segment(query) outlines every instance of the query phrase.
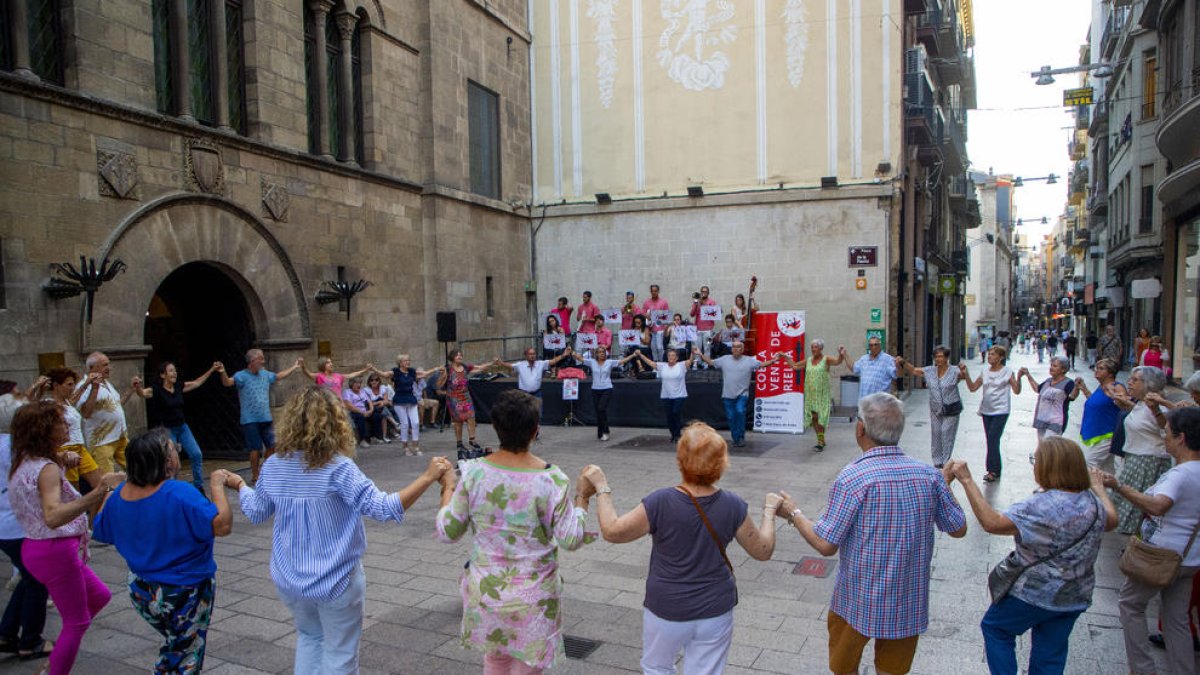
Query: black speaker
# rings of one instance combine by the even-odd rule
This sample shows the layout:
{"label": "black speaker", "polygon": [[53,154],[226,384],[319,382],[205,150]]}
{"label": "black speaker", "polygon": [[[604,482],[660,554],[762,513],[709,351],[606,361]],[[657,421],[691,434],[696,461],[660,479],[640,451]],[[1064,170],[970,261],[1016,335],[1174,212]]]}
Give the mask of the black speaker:
{"label": "black speaker", "polygon": [[453,342],[457,342],[456,317],[456,313],[452,311],[447,312],[437,312],[436,316],[437,330],[437,341],[446,343]]}

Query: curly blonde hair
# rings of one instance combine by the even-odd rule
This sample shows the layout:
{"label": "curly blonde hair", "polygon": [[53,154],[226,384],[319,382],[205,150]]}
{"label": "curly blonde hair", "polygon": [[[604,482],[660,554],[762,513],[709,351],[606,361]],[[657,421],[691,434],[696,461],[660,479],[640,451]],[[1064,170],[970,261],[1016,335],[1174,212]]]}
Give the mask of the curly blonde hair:
{"label": "curly blonde hair", "polygon": [[338,453],[352,458],[356,445],[355,436],[343,404],[333,392],[326,388],[318,386],[311,386],[304,389],[288,400],[280,417],[277,445],[279,455],[288,456],[295,452],[302,452],[308,469],[315,469],[329,463]]}

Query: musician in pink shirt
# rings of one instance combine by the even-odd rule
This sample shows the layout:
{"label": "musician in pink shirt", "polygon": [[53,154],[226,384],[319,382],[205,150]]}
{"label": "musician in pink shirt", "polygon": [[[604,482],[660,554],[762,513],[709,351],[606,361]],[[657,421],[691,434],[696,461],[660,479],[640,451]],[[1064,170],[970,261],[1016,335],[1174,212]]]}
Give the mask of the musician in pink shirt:
{"label": "musician in pink shirt", "polygon": [[594,319],[600,314],[600,310],[592,300],[592,293],[589,291],[584,291],[583,296],[583,301],[576,311],[576,315],[579,322],[579,333],[591,333],[595,331]]}
{"label": "musician in pink shirt", "polygon": [[702,285],[698,294],[694,296],[690,315],[697,329],[697,340],[703,354],[709,355],[715,321],[701,319],[701,306],[714,306],[718,303],[710,297],[710,288]]}
{"label": "musician in pink shirt", "polygon": [[596,332],[598,346],[602,346],[611,351],[613,336],[612,330],[605,328],[604,319],[602,315],[597,315],[593,320],[593,332]]}
{"label": "musician in pink shirt", "polygon": [[571,324],[573,308],[569,304],[568,300],[565,296],[558,298],[558,306],[549,312],[555,315],[558,319],[560,325],[564,331],[568,335],[572,332],[571,328]]}
{"label": "musician in pink shirt", "polygon": [[625,330],[632,329],[634,317],[642,313],[640,306],[636,302],[634,291],[630,290],[625,293],[626,304],[622,307],[621,326],[621,330]]}
{"label": "musician in pink shirt", "polygon": [[669,311],[670,307],[667,299],[659,297],[660,287],[656,283],[649,287],[651,297],[643,303],[643,313],[646,317],[647,323],[651,324],[653,357],[655,362],[663,361],[663,332],[666,326],[658,326],[653,320],[652,311],[656,310]]}

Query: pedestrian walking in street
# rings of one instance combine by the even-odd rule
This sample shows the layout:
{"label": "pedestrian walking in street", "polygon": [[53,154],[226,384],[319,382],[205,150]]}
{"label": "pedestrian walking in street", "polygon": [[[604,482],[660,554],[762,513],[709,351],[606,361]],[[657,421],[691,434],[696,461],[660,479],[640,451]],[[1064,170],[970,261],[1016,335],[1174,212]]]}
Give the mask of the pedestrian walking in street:
{"label": "pedestrian walking in street", "polygon": [[1087,356],[1089,368],[1094,368],[1097,361],[1097,349],[1099,340],[1094,331],[1089,331],[1085,338],[1085,345],[1087,352]]}
{"label": "pedestrian walking in street", "polygon": [[966,517],[941,472],[906,455],[898,445],[905,426],[903,404],[888,393],[875,393],[859,400],[855,437],[863,454],[840,472],[830,490],[830,501],[824,515],[815,522],[806,517],[787,493],[777,512],[794,526],[809,545],[826,557],[840,553],[838,572],[827,617],[829,636],[829,670],[839,674],[858,672],[863,649],[873,639],[876,672],[900,675],[910,672],[920,635],[928,628],[928,597],[935,528],[959,539],[967,533]]}
{"label": "pedestrian walking in street", "polygon": [[1142,356],[1145,351],[1150,348],[1152,341],[1152,337],[1148,329],[1140,327],[1134,340],[1134,352],[1133,365],[1150,365],[1142,363]]}
{"label": "pedestrian walking in street", "polygon": [[128,592],[135,610],[164,639],[155,666],[156,673],[199,673],[203,670],[207,635],[214,603],[217,565],[214,556],[214,538],[226,536],[232,531],[232,512],[224,489],[244,483],[240,477],[221,469],[210,476],[211,502],[181,481],[174,480],[180,466],[178,446],[165,429],[156,429],[133,438],[127,448],[128,477],[106,501],[95,521],[93,534],[96,540],[114,545],[129,567]]}
{"label": "pedestrian walking in street", "polygon": [[[752,377],[759,368],[769,366],[781,359],[778,355],[765,362],[760,361],[754,357],[745,355],[745,345],[740,339],[733,343],[732,354],[711,359],[697,348],[693,348],[693,358],[699,358],[710,367],[722,370],[722,399],[734,447],[745,447],[745,430],[746,410]],[[818,433],[818,442],[823,449],[823,426]],[[809,392],[806,387],[806,401],[810,395],[819,395],[815,392]],[[825,397],[828,398],[828,389],[826,381]]]}
{"label": "pedestrian walking in street", "polygon": [[910,375],[923,378],[927,385],[930,416],[931,455],[934,466],[940,469],[952,456],[963,406],[958,385],[960,381],[969,380],[969,373],[965,362],[960,362],[957,367],[950,366],[950,349],[940,344],[933,351],[934,363],[919,369],[901,358],[897,358],[898,365]]}
{"label": "pedestrian walking in street", "polygon": [[1070,404],[1079,395],[1074,382],[1065,376],[1069,365],[1065,358],[1055,356],[1050,361],[1050,376],[1040,383],[1035,380],[1027,368],[1021,368],[1018,375],[1027,379],[1033,391],[1038,393],[1033,426],[1037,431],[1039,441],[1047,435],[1062,435],[1068,422]]}
{"label": "pedestrian walking in street", "polygon": [[14,514],[25,535],[21,550],[22,560],[28,572],[47,588],[62,621],[62,629],[49,657],[48,674],[67,675],[73,668],[83,636],[96,616],[111,600],[111,592],[87,564],[87,543],[89,539],[86,512],[99,505],[125,477],[123,473],[109,472],[101,477],[101,487],[82,497],[65,479],[62,462],[78,462],[78,456],[59,457],[58,450],[67,440],[67,427],[60,406],[51,400],[27,403],[14,414],[11,426],[12,462],[8,481],[8,497]]}
{"label": "pedestrian walking in street", "polygon": [[151,402],[152,408],[156,408],[158,422],[168,430],[173,440],[188,457],[192,475],[192,485],[204,495],[203,458],[202,452],[186,420],[184,394],[203,386],[211,375],[218,372],[224,374],[224,365],[217,361],[195,380],[178,383],[179,377],[175,364],[169,361],[164,361],[158,365],[158,381],[145,388],[141,377],[135,376],[132,381],[132,388],[136,395]]}
{"label": "pedestrian walking in street", "polygon": [[1046,340],[1047,350],[1052,360],[1057,354],[1059,342],[1059,338],[1056,331],[1051,331]]}
{"label": "pedestrian walking in street", "polygon": [[679,440],[682,429],[682,409],[687,397],[687,393],[685,376],[692,363],[691,357],[680,363],[678,351],[667,349],[665,362],[654,362],[641,351],[636,352],[640,360],[657,373],[661,384],[660,396],[672,444]]}
{"label": "pedestrian walking in street", "polygon": [[824,340],[817,338],[810,345],[812,356],[797,363],[787,354],[783,355],[788,365],[795,370],[804,372],[804,418],[817,433],[817,442],[813,450],[820,453],[825,447],[825,433],[832,406],[832,397],[829,370],[832,366],[842,365],[846,359],[846,349],[840,345],[837,357],[828,357],[823,354]]}
{"label": "pedestrian walking in street", "polygon": [[1111,325],[1105,326],[1105,332],[1104,336],[1100,338],[1098,345],[1099,352],[1098,355],[1102,358],[1107,358],[1117,363],[1124,369],[1124,347],[1119,337],[1117,336],[1115,327]]}
{"label": "pedestrian walking in street", "polygon": [[528,451],[539,430],[540,408],[536,399],[523,391],[507,390],[498,397],[492,409],[493,426],[499,438],[500,450],[466,465],[457,487],[451,471],[443,484],[443,504],[436,517],[436,536],[447,543],[457,541],[469,532],[473,533],[473,549],[461,582],[462,607],[461,642],[464,647],[484,652],[484,674],[537,674],[563,656],[561,597],[562,581],[558,574],[559,549],[575,550],[584,545],[589,492],[580,480],[574,504],[569,494],[570,480],[561,470]]}
{"label": "pedestrian walking in street", "polygon": [[1098,383],[1096,390],[1090,390],[1082,377],[1075,377],[1076,388],[1085,397],[1085,401],[1080,432],[1086,461],[1089,466],[1110,472],[1114,461],[1110,452],[1115,431],[1122,422],[1122,411],[1114,401],[1114,397],[1124,397],[1128,396],[1125,386],[1116,380],[1119,365],[1108,359],[1101,359],[1095,364],[1094,373]]}
{"label": "pedestrian walking in street", "polygon": [[365,594],[365,579],[361,561],[367,545],[362,518],[402,523],[405,513],[430,486],[438,482],[452,466],[444,457],[432,457],[427,468],[419,477],[397,493],[386,494],[364,475],[351,458],[357,443],[344,404],[331,389],[317,384],[300,391],[286,403],[279,424],[278,452],[264,462],[258,484],[250,489],[239,477],[231,483],[238,488],[241,511],[254,525],[274,517],[270,573],[280,599],[293,616],[297,634],[294,672],[330,675],[357,674]]}
{"label": "pedestrian walking in street", "polygon": [[1078,347],[1078,339],[1075,335],[1075,331],[1070,331],[1067,336],[1063,341],[1064,352],[1070,364],[1070,370],[1074,370],[1075,363]]}
{"label": "pedestrian walking in street", "polygon": [[1010,413],[1011,401],[1010,393],[1019,395],[1021,391],[1021,381],[1006,364],[1007,360],[1007,349],[998,346],[990,349],[988,353],[989,368],[973,379],[965,379],[971,393],[983,388],[979,410],[984,426],[987,446],[985,482],[992,483],[1000,477],[1002,470],[1002,460],[1000,450],[1000,442]]}
{"label": "pedestrian walking in street", "polygon": [[1117,525],[1117,513],[1102,484],[1102,473],[1089,470],[1077,443],[1061,437],[1049,437],[1041,440],[1033,456],[1033,476],[1041,490],[1001,512],[992,506],[972,478],[967,462],[955,460],[945,467],[946,478],[960,481],[973,511],[982,528],[991,535],[1014,536],[1015,549],[991,571],[988,581],[993,600],[981,623],[987,661],[992,675],[1015,675],[1019,672],[1015,651],[1016,637],[1032,631],[1028,672],[1049,675],[1063,673],[1066,667],[1070,635],[1078,617],[1090,606],[1095,582],[1094,566],[1104,533]]}
{"label": "pedestrian walking in street", "polygon": [[[868,353],[858,358],[854,363],[853,372],[860,377],[860,398],[875,393],[890,391],[894,380],[898,375],[897,363],[894,357],[882,351],[882,342],[879,337],[873,336],[868,339]],[[850,359],[848,355],[842,354],[840,349],[839,354],[847,363]]]}
{"label": "pedestrian walking in street", "polygon": [[1036,350],[1038,357],[1038,363],[1040,364],[1044,362],[1044,356],[1046,344],[1046,339],[1044,335],[1038,334],[1035,339]]}
{"label": "pedestrian walking in street", "polygon": [[1146,517],[1139,532],[1146,543],[1178,553],[1182,557],[1175,578],[1164,588],[1155,587],[1127,576],[1118,596],[1128,669],[1132,673],[1152,673],[1156,671],[1155,661],[1147,650],[1148,636],[1146,609],[1151,599],[1160,598],[1163,637],[1167,653],[1167,673],[1180,674],[1196,672],[1192,637],[1189,631],[1188,610],[1194,578],[1200,570],[1200,547],[1195,540],[1200,524],[1200,491],[1195,488],[1200,482],[1200,409],[1190,406],[1167,413],[1166,446],[1177,464],[1142,491],[1106,473],[1103,483],[1123,500],[1135,506]]}
{"label": "pedestrian walking in street", "polygon": [[31,661],[49,656],[53,644],[45,641],[42,635],[46,621],[48,592],[45,586],[29,572],[22,559],[22,547],[26,537],[7,497],[12,457],[10,427],[13,416],[24,402],[6,394],[0,397],[0,548],[19,574],[19,579],[11,594],[0,619],[0,654],[15,654],[20,661]]}
{"label": "pedestrian walking in street", "polygon": [[723,673],[733,637],[733,609],[737,602],[736,579],[725,549],[734,539],[754,560],[770,560],[776,539],[774,519],[782,499],[778,494],[767,494],[760,522],[756,525],[745,500],[716,486],[730,462],[726,441],[713,429],[704,423],[691,423],[684,431],[675,453],[682,480],[679,485],[655,490],[636,507],[618,518],[607,477],[597,465],[586,466],[579,480],[597,495],[597,514],[605,541],[627,544],[649,534],[652,544],[643,611],[643,640],[642,671],[648,675],[674,675],[681,651],[684,673]]}
{"label": "pedestrian walking in street", "polygon": [[[1167,380],[1160,369],[1147,366],[1133,368],[1127,384],[1128,397],[1114,396],[1117,406],[1129,411],[1123,421],[1125,437],[1124,449],[1125,457],[1119,476],[1120,482],[1136,491],[1145,491],[1172,467],[1172,459],[1165,444],[1164,435],[1167,419],[1163,409],[1170,406],[1161,395]],[[1124,534],[1134,534],[1141,520],[1142,512],[1133,503],[1116,494],[1114,498],[1120,519],[1118,531]]]}

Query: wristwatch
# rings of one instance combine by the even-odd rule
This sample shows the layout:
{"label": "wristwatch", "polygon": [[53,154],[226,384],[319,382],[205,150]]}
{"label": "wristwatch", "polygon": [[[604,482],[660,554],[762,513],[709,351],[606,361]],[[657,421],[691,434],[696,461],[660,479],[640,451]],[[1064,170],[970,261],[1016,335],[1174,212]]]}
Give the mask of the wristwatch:
{"label": "wristwatch", "polygon": [[787,520],[790,524],[794,524],[794,519],[798,516],[803,515],[802,509],[796,507],[793,511],[788,514]]}
{"label": "wristwatch", "polygon": [[605,494],[611,494],[612,490],[610,486],[606,485],[596,489],[596,495]]}

